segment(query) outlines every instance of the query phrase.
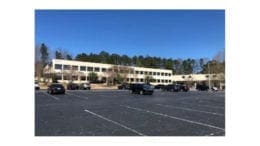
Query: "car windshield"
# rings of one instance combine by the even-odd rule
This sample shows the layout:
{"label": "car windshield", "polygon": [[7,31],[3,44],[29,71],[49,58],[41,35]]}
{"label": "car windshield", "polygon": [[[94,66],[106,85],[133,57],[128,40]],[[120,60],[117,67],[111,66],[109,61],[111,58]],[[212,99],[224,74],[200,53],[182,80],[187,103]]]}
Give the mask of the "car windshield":
{"label": "car windshield", "polygon": [[50,86],[55,87],[64,87],[60,84],[53,84]]}
{"label": "car windshield", "polygon": [[149,85],[144,85],[142,86],[146,89],[151,89],[151,86]]}

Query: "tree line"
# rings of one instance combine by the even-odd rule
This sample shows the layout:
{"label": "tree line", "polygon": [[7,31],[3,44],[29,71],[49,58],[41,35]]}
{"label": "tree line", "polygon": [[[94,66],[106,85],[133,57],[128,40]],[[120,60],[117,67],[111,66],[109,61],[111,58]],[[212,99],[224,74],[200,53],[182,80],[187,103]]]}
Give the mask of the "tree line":
{"label": "tree line", "polygon": [[93,53],[79,53],[74,57],[67,51],[63,49],[56,49],[52,54],[49,49],[44,43],[39,46],[39,45],[35,47],[35,74],[38,76],[42,76],[43,72],[43,67],[50,63],[52,58],[59,59],[73,60],[80,61],[89,62],[102,63],[120,65],[133,66],[140,67],[155,68],[168,69],[172,70],[173,74],[177,74],[208,73],[225,73],[225,60],[224,51],[218,52],[211,60],[206,58],[194,59],[190,58],[186,59],[178,59],[166,58],[151,56],[136,55],[132,57],[127,55],[121,55],[114,53],[111,54],[105,51],[101,51],[101,52],[97,54]]}

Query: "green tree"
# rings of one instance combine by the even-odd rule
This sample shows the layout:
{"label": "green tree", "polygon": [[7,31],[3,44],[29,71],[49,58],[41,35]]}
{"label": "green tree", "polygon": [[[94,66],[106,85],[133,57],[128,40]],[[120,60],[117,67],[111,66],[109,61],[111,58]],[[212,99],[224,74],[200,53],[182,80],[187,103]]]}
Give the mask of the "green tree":
{"label": "green tree", "polygon": [[73,60],[72,56],[69,54],[67,54],[66,57],[67,60]]}
{"label": "green tree", "polygon": [[47,80],[45,79],[49,76],[46,74],[44,74],[44,68],[49,62],[49,50],[47,46],[43,43],[42,42],[40,49],[40,76],[43,76],[44,78],[44,82]]}
{"label": "green tree", "polygon": [[108,63],[109,55],[110,54],[104,51],[101,51],[99,54],[101,64],[102,63]]}
{"label": "green tree", "polygon": [[80,61],[85,61],[85,62],[89,61],[87,54],[83,53],[79,54],[77,54],[75,58],[75,60]]}
{"label": "green tree", "polygon": [[49,49],[47,47],[43,42],[41,45],[40,51],[41,55],[41,62],[42,66],[43,66],[47,65],[49,57]]}
{"label": "green tree", "polygon": [[90,82],[94,82],[97,81],[98,77],[96,73],[94,72],[90,72],[88,75],[88,77]]}
{"label": "green tree", "polygon": [[114,82],[117,83],[121,83],[125,80],[124,79],[121,74],[120,76],[120,73],[116,73],[116,75],[114,79]]}
{"label": "green tree", "polygon": [[193,73],[193,69],[195,64],[195,60],[193,59],[187,58],[189,59],[187,59],[182,62],[183,70],[184,75],[185,74],[189,74]]}
{"label": "green tree", "polygon": [[56,50],[55,53],[55,58],[58,59],[64,59],[61,52]]}
{"label": "green tree", "polygon": [[165,69],[169,69],[173,70],[173,60],[171,59],[167,59],[164,67]]}
{"label": "green tree", "polygon": [[208,73],[213,74],[225,73],[225,62],[220,62],[222,63],[215,61],[217,60],[210,60],[212,61],[208,61],[207,64],[204,65],[202,70],[201,73],[208,74]]}
{"label": "green tree", "polygon": [[173,60],[173,70],[174,74],[181,74],[182,72],[182,62],[179,58],[179,60],[175,59],[177,60]]}
{"label": "green tree", "polygon": [[142,63],[139,58],[140,57],[134,56],[132,59],[133,64],[136,66],[141,67],[142,65]]}
{"label": "green tree", "polygon": [[145,76],[144,80],[146,84],[150,84],[148,83],[153,82],[156,80],[151,76]]}

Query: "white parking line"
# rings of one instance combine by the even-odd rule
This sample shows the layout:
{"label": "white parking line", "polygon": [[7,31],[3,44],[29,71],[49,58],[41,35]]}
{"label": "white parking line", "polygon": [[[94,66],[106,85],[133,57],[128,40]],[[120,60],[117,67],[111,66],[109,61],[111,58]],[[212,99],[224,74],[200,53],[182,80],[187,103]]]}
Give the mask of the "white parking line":
{"label": "white parking line", "polygon": [[85,109],[84,111],[89,113],[102,119],[110,122],[124,128],[139,135],[144,136],[145,136],[145,135],[137,131],[126,126],[114,121],[109,119],[97,114]]}
{"label": "white parking line", "polygon": [[65,94],[72,96],[73,96],[83,99],[88,99],[88,97],[85,98],[77,95],[68,93],[66,92]]}
{"label": "white parking line", "polygon": [[223,114],[211,112],[204,111],[198,110],[187,108],[180,107],[176,106],[167,105],[159,104],[155,104],[157,105],[165,107],[173,108],[178,109],[190,111],[199,112],[209,114],[221,116],[225,116]]}
{"label": "white parking line", "polygon": [[42,93],[53,98],[57,100],[60,100],[60,98],[54,96],[46,93],[44,92],[39,92]]}
{"label": "white parking line", "polygon": [[189,120],[177,117],[172,116],[165,114],[155,112],[147,110],[134,107],[132,107],[124,105],[120,105],[120,106],[131,109],[143,112],[151,113],[152,114],[165,117],[178,120],[190,123],[199,125],[212,128],[217,129],[224,131],[225,131],[225,129],[215,126],[199,122]]}
{"label": "white parking line", "polygon": [[[208,107],[218,109],[224,109],[224,107],[214,106],[206,105],[202,105],[196,104],[195,106],[202,107]],[[194,106],[193,104],[181,103],[181,104]]]}

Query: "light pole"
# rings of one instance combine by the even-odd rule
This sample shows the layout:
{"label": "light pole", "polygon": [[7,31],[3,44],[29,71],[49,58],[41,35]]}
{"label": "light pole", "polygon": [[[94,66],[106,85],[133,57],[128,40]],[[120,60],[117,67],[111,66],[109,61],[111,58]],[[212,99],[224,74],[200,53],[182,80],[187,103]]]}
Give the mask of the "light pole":
{"label": "light pole", "polygon": [[210,66],[208,62],[208,81],[209,87],[209,91],[211,91],[211,87],[210,78]]}

